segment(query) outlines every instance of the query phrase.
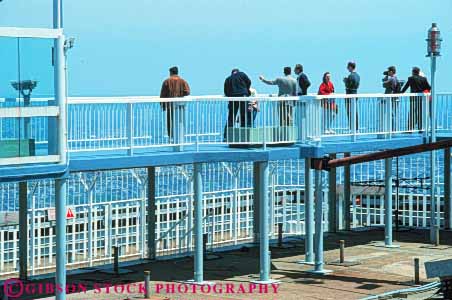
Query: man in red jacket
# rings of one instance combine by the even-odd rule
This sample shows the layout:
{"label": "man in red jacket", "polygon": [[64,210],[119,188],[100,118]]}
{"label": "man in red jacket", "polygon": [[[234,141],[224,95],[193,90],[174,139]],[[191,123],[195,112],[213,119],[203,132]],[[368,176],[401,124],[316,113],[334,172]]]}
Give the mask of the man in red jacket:
{"label": "man in red jacket", "polygon": [[[178,75],[178,67],[174,66],[169,69],[170,77],[165,80],[162,85],[160,96],[160,98],[175,98],[187,96],[190,94],[190,88],[187,82]],[[166,111],[167,127],[168,137],[172,140],[174,131],[173,129],[174,109],[174,104],[170,102],[161,102],[162,111]]]}

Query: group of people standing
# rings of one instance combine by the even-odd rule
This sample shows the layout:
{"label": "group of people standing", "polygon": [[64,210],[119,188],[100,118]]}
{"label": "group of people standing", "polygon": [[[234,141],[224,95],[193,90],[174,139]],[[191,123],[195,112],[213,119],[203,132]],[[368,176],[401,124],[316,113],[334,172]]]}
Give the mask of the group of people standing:
{"label": "group of people standing", "polygon": [[[282,76],[271,81],[259,75],[259,80],[265,84],[278,86],[278,96],[303,96],[308,94],[311,83],[301,64],[295,64],[294,71],[297,77],[293,77],[291,67],[284,67]],[[431,88],[427,80],[418,67],[413,67],[412,74],[405,83],[398,80],[395,67],[391,66],[384,72],[383,85],[386,94],[393,94],[404,93],[409,87],[411,93],[422,93],[429,92]],[[259,108],[257,101],[251,100],[249,101],[229,101],[227,122],[224,129],[224,138],[226,139],[227,127],[233,127],[238,113],[240,127],[252,127]],[[249,97],[256,93],[247,74],[235,67],[224,81],[224,96],[229,97]],[[178,66],[169,69],[170,77],[163,82],[160,95],[161,98],[171,98],[189,96],[190,88],[187,82],[179,76]],[[343,80],[346,94],[352,95],[357,94],[360,86],[360,77],[356,70],[356,63],[352,61],[347,63],[347,69],[349,73]],[[324,112],[324,126],[323,130],[327,133],[333,133],[331,125],[339,109],[334,100],[329,97],[321,100]],[[409,129],[413,130],[416,124],[418,129],[422,129],[422,102],[416,97],[410,97],[410,104]],[[278,105],[279,126],[293,126],[293,109],[294,101],[280,101]],[[335,93],[335,89],[330,72],[325,72],[317,92],[318,95],[330,95]],[[162,109],[166,112],[167,130],[169,138],[173,138],[172,120],[174,116],[174,107],[168,102],[161,102]],[[351,117],[352,102],[358,98],[346,97],[345,102],[349,126],[352,130]],[[355,123],[355,130],[359,129],[358,111],[356,108]],[[397,100],[393,99],[393,112],[397,110],[394,105]]]}

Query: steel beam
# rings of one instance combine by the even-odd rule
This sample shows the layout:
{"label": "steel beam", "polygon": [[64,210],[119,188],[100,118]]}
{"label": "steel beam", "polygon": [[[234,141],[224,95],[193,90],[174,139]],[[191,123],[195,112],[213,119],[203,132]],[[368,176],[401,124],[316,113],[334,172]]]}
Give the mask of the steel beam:
{"label": "steel beam", "polygon": [[427,152],[452,147],[452,138],[447,140],[425,144],[413,146],[378,152],[350,157],[346,157],[332,160],[328,160],[328,162],[323,164],[324,169],[335,168],[342,166],[367,162],[389,158],[398,157],[407,155],[411,155],[416,153]]}

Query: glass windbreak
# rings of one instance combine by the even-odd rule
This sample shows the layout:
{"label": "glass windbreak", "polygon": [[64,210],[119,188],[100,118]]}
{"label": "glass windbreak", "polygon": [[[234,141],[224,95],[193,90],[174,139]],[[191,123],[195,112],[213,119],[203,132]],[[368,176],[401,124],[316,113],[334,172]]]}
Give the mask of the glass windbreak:
{"label": "glass windbreak", "polygon": [[52,55],[53,39],[10,38],[0,37],[0,93],[0,160],[6,158],[40,156],[52,154],[52,148],[49,144],[49,136],[56,136],[56,128],[55,117],[45,116],[49,113],[48,106],[54,106],[54,81]]}

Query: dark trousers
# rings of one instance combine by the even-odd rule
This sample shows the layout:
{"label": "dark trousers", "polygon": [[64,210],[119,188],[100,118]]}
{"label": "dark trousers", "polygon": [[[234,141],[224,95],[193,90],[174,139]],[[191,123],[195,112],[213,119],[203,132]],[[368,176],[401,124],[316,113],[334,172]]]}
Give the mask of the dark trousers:
{"label": "dark trousers", "polygon": [[279,111],[279,116],[280,126],[292,126],[293,124],[293,104],[288,101],[284,101],[280,102],[278,107]]}
{"label": "dark trousers", "polygon": [[423,124],[423,112],[422,97],[417,96],[414,96],[410,97],[410,110],[408,124],[408,130],[414,130],[417,124],[417,130],[422,130]]}
{"label": "dark trousers", "polygon": [[351,119],[352,113],[352,101],[356,102],[355,103],[356,112],[355,119],[355,127],[357,131],[359,129],[358,124],[359,124],[359,120],[358,115],[359,115],[358,110],[358,103],[357,98],[351,98],[349,99],[345,99],[346,108],[348,121],[350,131],[352,128],[352,123]]}
{"label": "dark trousers", "polygon": [[166,117],[167,133],[169,138],[173,138],[174,131],[173,128],[174,112],[174,108],[172,103],[167,103],[164,107],[164,108],[166,112]]}
{"label": "dark trousers", "polygon": [[248,109],[248,103],[245,101],[229,101],[228,106],[228,115],[227,122],[224,128],[224,138],[227,139],[227,127],[231,128],[234,127],[235,120],[236,118],[237,112],[241,112],[239,114],[240,126],[250,128],[252,127],[253,119],[253,112]]}

